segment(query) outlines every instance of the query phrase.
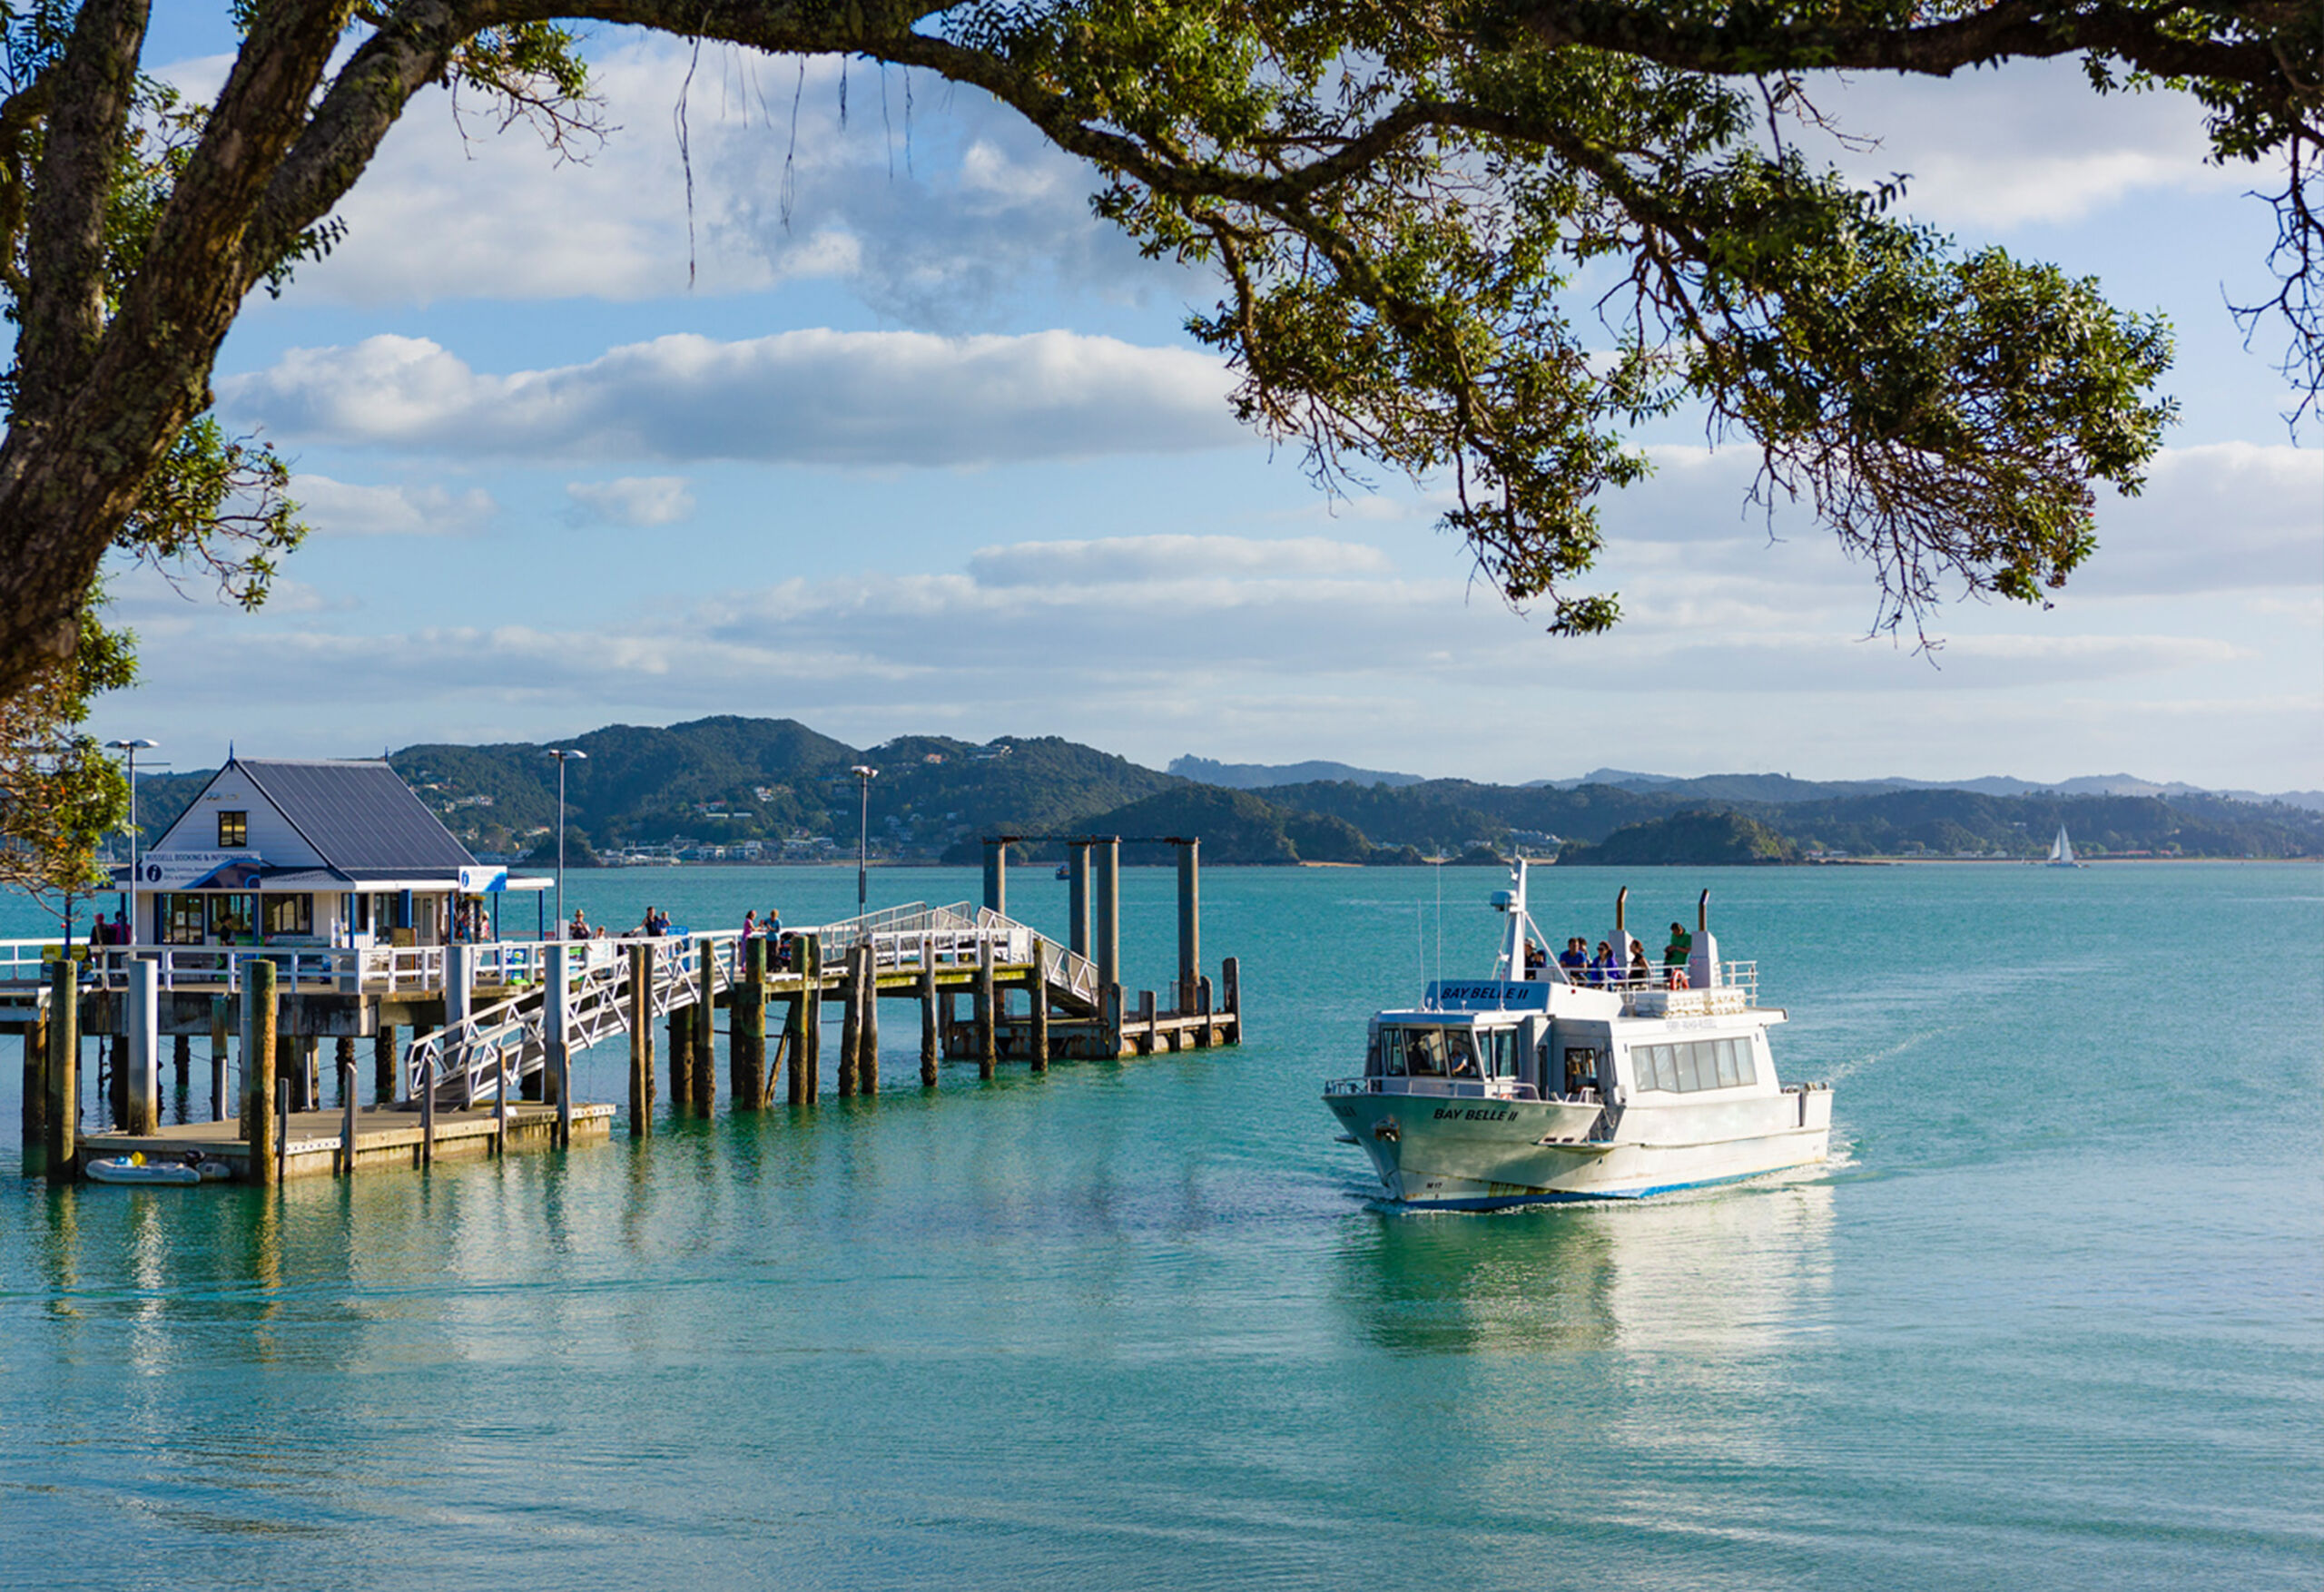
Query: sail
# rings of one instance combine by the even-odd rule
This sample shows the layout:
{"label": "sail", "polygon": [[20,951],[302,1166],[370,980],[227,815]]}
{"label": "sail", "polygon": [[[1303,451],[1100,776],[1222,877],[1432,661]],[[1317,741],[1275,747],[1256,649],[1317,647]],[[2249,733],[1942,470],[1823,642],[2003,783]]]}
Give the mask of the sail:
{"label": "sail", "polygon": [[2065,827],[2062,824],[2049,855],[2049,861],[2054,864],[2071,866],[2075,862],[2074,855]]}

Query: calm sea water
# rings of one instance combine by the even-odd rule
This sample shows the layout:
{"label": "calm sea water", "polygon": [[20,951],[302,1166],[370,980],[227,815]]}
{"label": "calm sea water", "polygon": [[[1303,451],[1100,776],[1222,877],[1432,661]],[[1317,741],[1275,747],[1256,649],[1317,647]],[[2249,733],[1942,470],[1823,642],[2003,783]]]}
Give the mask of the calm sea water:
{"label": "calm sea water", "polygon": [[[1462,974],[1490,956],[1486,871],[1210,871],[1205,950],[1243,958],[1251,1040],[1240,1049],[978,1079],[948,1066],[940,1091],[662,1129],[655,1141],[262,1194],[238,1190],[0,1189],[0,1585],[671,1587],[1047,1587],[2315,1588],[2324,1562],[2324,871],[2298,866],[2120,866],[2072,873],[1986,867],[1635,874],[1633,923],[1665,925],[1709,883],[1724,954],[1759,960],[1784,1076],[1834,1081],[1841,1159],[1817,1174],[1640,1204],[1475,1217],[1384,1215],[1316,1097],[1323,1080],[1354,1069],[1365,1017],[1436,965]],[[774,903],[795,923],[852,910],[852,872],[764,870],[576,875],[567,892],[598,919],[634,921],[649,899],[703,928]],[[1171,959],[1170,874],[1125,875],[1126,963],[1137,982],[1160,983]],[[1604,934],[1617,879],[1582,870],[1536,878],[1546,929]],[[875,874],[874,902],[970,895],[969,873]],[[1017,877],[1018,914],[1061,929],[1063,885]],[[580,1067],[589,1098],[622,1097],[623,1058],[605,1047]],[[889,1078],[911,1077],[917,1024],[890,1018]],[[17,1070],[11,1045],[0,1073],[13,1158]]]}

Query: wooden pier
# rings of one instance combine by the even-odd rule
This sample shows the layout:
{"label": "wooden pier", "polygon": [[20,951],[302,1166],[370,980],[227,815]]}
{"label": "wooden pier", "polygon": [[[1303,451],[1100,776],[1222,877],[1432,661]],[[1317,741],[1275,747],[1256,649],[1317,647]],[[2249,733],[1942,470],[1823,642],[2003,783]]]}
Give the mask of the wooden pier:
{"label": "wooden pier", "polygon": [[[491,943],[381,949],[123,948],[77,959],[34,959],[25,946],[0,947],[0,1027],[24,1038],[25,1173],[69,1182],[90,1159],[132,1155],[217,1159],[247,1182],[362,1172],[575,1144],[611,1134],[615,1108],[572,1099],[572,1057],[619,1037],[628,1044],[628,1131],[649,1136],[662,1094],[674,1112],[709,1116],[717,1106],[714,1038],[725,1013],[730,1111],[815,1105],[828,1071],[841,1096],[874,1096],[895,1084],[881,1076],[881,1003],[905,1000],[918,1007],[918,1087],[937,1087],[941,1060],[975,1061],[984,1079],[1006,1063],[1044,1071],[1053,1060],[1118,1059],[1238,1044],[1243,1037],[1238,964],[1227,958],[1216,983],[1200,970],[1195,842],[1180,840],[1180,957],[1172,1004],[1118,984],[1118,838],[1071,840],[1073,943],[1061,946],[1006,916],[1006,845],[989,841],[984,906],[902,907],[786,935],[779,946],[729,931],[675,938]],[[162,1125],[159,1108],[164,1040],[181,1099],[191,1098],[192,1048],[206,1041],[212,1121]],[[98,1132],[82,1129],[82,1052],[85,1038],[99,1040]],[[365,1105],[357,1040],[369,1038],[371,1103]],[[323,1109],[324,1039],[340,1104]],[[835,1066],[824,1066],[825,1027],[839,1016]]]}

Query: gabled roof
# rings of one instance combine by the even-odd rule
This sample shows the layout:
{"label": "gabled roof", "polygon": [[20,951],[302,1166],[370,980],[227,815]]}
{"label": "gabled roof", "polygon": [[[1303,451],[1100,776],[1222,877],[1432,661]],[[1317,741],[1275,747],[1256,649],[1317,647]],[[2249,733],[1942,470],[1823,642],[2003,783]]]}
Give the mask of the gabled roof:
{"label": "gabled roof", "polygon": [[390,870],[439,875],[476,865],[473,857],[384,761],[266,761],[233,759],[229,766],[238,767],[333,869],[354,874],[379,874]]}

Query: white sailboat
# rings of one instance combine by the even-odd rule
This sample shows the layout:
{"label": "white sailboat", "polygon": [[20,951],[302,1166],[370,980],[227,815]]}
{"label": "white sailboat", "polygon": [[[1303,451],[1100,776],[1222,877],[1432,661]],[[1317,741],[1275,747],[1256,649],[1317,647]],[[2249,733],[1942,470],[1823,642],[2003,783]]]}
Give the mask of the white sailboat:
{"label": "white sailboat", "polygon": [[2062,822],[2046,861],[2046,867],[2076,868],[2086,866],[2077,860],[2065,828]]}

